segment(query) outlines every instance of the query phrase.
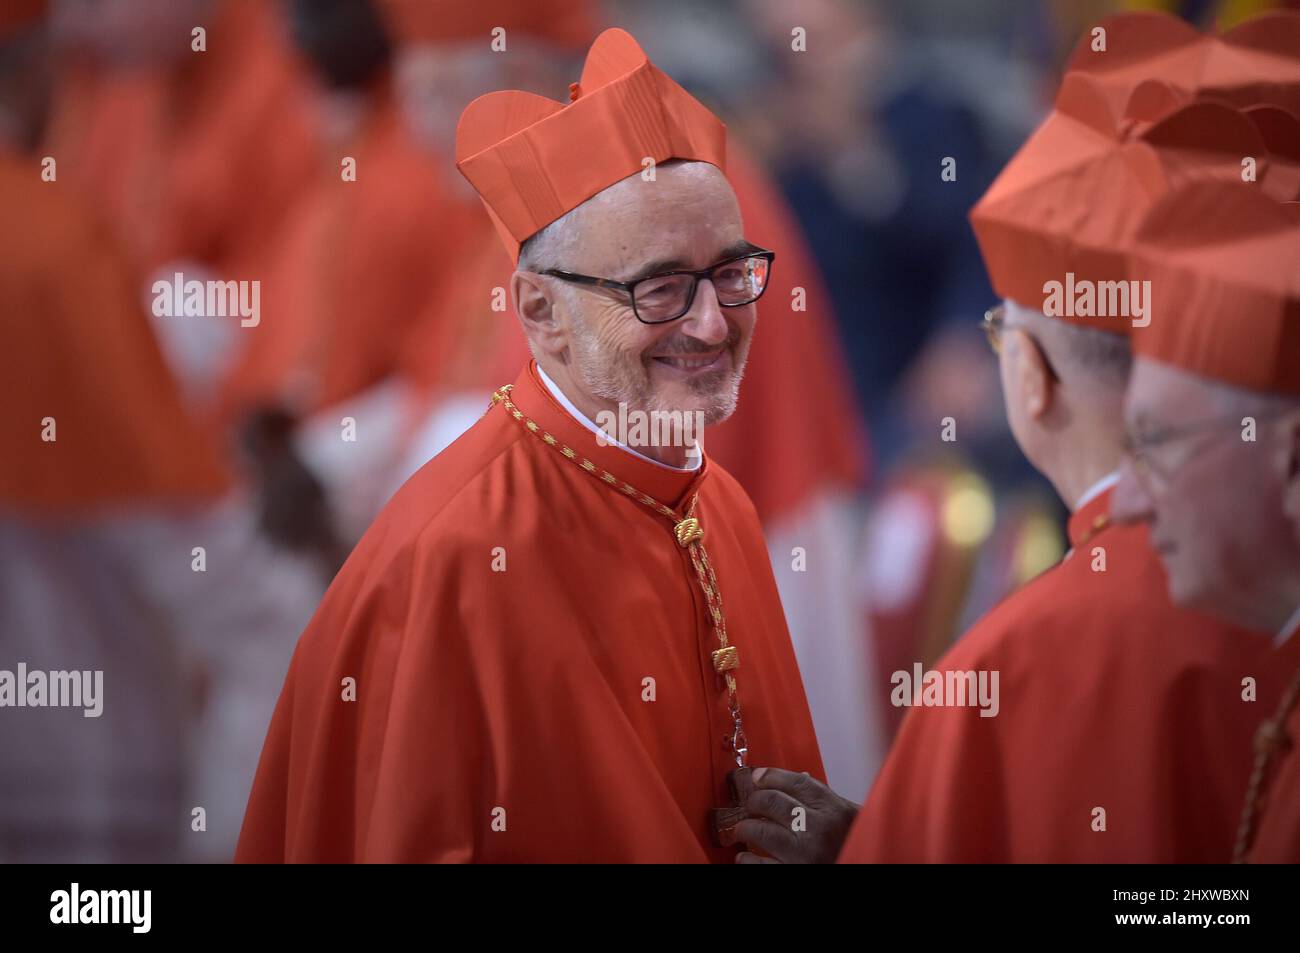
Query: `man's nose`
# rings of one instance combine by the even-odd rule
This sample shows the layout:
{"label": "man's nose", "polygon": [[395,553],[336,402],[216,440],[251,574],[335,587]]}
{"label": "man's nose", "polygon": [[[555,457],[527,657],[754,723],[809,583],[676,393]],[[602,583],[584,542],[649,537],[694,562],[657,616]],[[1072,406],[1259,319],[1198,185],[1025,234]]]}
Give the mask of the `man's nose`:
{"label": "man's nose", "polygon": [[1125,459],[1120,466],[1120,477],[1111,498],[1110,513],[1112,519],[1121,523],[1149,522],[1154,514],[1153,503],[1143,482],[1138,476],[1131,460]]}
{"label": "man's nose", "polygon": [[682,320],[681,332],[708,345],[715,345],[724,342],[729,334],[729,327],[711,280],[701,278],[690,309]]}

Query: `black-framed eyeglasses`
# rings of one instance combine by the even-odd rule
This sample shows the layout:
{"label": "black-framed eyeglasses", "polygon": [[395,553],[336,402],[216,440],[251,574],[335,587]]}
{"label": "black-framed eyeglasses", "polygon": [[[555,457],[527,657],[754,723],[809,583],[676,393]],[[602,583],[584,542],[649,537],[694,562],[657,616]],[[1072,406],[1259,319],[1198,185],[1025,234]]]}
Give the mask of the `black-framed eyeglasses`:
{"label": "black-framed eyeglasses", "polygon": [[706,278],[710,280],[721,306],[729,308],[751,304],[761,297],[768,286],[775,252],[757,248],[697,271],[679,270],[658,273],[628,282],[577,274],[557,269],[547,269],[543,274],[570,282],[617,290],[628,295],[636,318],[644,324],[661,324],[681,318],[691,309],[700,280]]}
{"label": "black-framed eyeglasses", "polygon": [[1191,437],[1208,435],[1244,427],[1242,417],[1251,417],[1256,422],[1284,415],[1288,410],[1281,409],[1260,414],[1210,418],[1177,425],[1167,426],[1138,435],[1128,431],[1121,436],[1121,447],[1126,456],[1132,461],[1135,474],[1149,492],[1168,483],[1175,471],[1167,466],[1158,466],[1153,463],[1154,451],[1171,443]]}
{"label": "black-framed eyeglasses", "polygon": [[1006,307],[1004,303],[1000,303],[985,311],[981,324],[986,335],[991,350],[996,354],[1000,354],[1003,334],[1008,327],[1015,327],[1025,332],[1039,352],[1052,379],[1059,381],[1060,379],[1048,354],[1043,346],[1034,335],[1021,325],[1008,325],[1006,321]]}

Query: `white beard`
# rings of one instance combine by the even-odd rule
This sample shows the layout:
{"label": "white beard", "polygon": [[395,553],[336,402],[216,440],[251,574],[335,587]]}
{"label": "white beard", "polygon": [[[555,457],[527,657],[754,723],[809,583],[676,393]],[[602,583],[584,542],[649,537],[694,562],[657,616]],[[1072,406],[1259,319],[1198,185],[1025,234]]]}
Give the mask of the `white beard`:
{"label": "white beard", "polygon": [[[651,388],[643,364],[638,360],[634,368],[603,350],[585,325],[574,321],[571,348],[573,359],[573,373],[583,388],[592,395],[614,403],[624,403],[628,408],[649,411],[703,411],[705,426],[719,424],[733,414],[737,405],[740,385],[748,355],[747,349],[725,381],[709,378],[694,382],[691,386],[699,400],[692,406],[672,406]],[[733,359],[737,354],[734,342],[730,342]]]}

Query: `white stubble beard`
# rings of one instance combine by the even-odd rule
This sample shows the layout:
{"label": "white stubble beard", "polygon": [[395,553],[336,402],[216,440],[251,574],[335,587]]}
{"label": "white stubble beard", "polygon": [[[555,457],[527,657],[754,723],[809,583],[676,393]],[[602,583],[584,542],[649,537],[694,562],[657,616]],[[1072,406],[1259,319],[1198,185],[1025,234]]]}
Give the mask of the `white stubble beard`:
{"label": "white stubble beard", "polygon": [[622,402],[630,409],[638,409],[650,412],[693,411],[698,409],[703,412],[705,426],[711,426],[720,423],[732,415],[738,404],[739,389],[748,357],[748,345],[741,354],[737,344],[730,341],[726,349],[736,364],[727,374],[729,380],[712,383],[713,377],[691,382],[690,387],[703,401],[703,406],[696,408],[671,407],[650,387],[649,374],[639,355],[625,360],[625,351],[612,355],[602,348],[586,326],[579,320],[572,323],[571,349],[573,356],[573,372],[582,386],[592,395],[617,404]]}

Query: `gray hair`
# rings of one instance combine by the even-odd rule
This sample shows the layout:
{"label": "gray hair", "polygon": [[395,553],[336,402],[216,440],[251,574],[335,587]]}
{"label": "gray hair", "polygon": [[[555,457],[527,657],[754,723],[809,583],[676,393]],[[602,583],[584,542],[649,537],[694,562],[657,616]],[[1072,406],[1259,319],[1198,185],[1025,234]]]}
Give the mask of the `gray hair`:
{"label": "gray hair", "polygon": [[582,206],[578,206],[532,235],[521,244],[518,267],[522,270],[540,273],[551,268],[558,268],[567,263],[568,255],[578,240],[580,231],[575,221]]}
{"label": "gray hair", "polygon": [[1044,315],[1039,311],[1009,301],[1008,304],[1033,332],[1045,340],[1052,358],[1062,363],[1066,362],[1095,378],[1122,386],[1126,382],[1132,366],[1132,353],[1130,340],[1126,335],[1074,324]]}

